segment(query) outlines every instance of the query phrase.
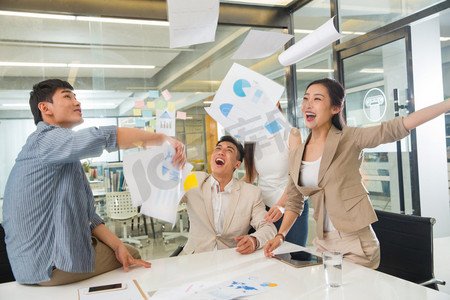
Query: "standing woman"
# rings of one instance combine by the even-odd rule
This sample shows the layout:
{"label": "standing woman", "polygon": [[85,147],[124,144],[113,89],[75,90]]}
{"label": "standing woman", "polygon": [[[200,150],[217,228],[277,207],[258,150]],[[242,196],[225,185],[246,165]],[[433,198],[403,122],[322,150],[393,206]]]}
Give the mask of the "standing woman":
{"label": "standing woman", "polygon": [[378,267],[380,259],[379,243],[371,225],[377,218],[361,178],[360,169],[363,149],[376,147],[380,144],[397,141],[408,135],[409,131],[449,110],[450,106],[450,99],[415,112],[405,117],[397,117],[380,125],[366,128],[349,127],[344,125],[342,114],[345,92],[341,84],[333,79],[320,79],[309,84],[301,106],[306,125],[311,131],[305,143],[290,153],[289,162],[290,173],[287,191],[287,203],[283,222],[275,238],[266,243],[265,256],[271,256],[273,250],[279,247],[298,215],[302,213],[305,196],[309,197],[314,203],[314,218],[317,223],[317,237],[312,242],[319,252],[329,250],[342,252],[346,260],[374,269]]}
{"label": "standing woman", "polygon": [[[301,134],[297,128],[293,127],[285,130],[270,139],[254,143],[245,143],[245,155],[244,164],[246,173],[242,180],[248,183],[253,183],[258,177],[258,185],[262,191],[262,197],[268,211],[265,217],[266,222],[274,223],[278,231],[281,225],[287,197],[286,192],[289,176],[289,152],[298,147],[301,143]],[[289,232],[286,236],[287,241],[303,246],[305,246],[308,233],[308,223],[309,209],[308,202],[306,200],[302,214],[296,218]],[[281,112],[281,108],[278,102],[278,107]]]}

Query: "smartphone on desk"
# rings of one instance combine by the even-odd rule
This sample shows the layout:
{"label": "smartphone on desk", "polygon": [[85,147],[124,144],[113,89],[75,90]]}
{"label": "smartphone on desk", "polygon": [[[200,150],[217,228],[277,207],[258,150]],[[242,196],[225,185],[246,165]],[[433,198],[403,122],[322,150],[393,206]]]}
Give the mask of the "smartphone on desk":
{"label": "smartphone on desk", "polygon": [[89,287],[85,294],[87,295],[104,292],[116,291],[126,289],[127,285],[124,283],[116,283],[112,284],[104,285]]}
{"label": "smartphone on desk", "polygon": [[323,263],[322,258],[313,254],[309,253],[305,251],[299,251],[295,252],[286,253],[282,254],[277,254],[273,257],[294,267],[298,268],[322,264]]}

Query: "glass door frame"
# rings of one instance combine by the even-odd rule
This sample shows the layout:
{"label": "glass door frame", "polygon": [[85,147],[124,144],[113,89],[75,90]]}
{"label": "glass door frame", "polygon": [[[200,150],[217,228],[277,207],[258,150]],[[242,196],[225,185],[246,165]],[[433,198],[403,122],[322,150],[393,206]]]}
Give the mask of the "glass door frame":
{"label": "glass door frame", "polygon": [[[357,44],[349,43],[344,43],[334,48],[335,61],[337,65],[335,74],[337,80],[345,85],[344,78],[344,65],[343,61],[348,58],[376,48],[381,47],[392,42],[404,39],[406,52],[406,73],[408,86],[406,95],[409,101],[407,108],[410,114],[415,111],[414,98],[412,59],[411,34],[410,26],[404,26],[404,27],[394,30]],[[417,143],[415,130],[411,130],[410,136],[411,140],[411,151],[409,157],[409,161],[411,170],[410,177],[411,183],[412,211],[413,215],[421,215],[420,202],[420,195],[418,173]],[[405,202],[403,190],[399,190],[399,195],[400,207],[401,213],[405,213]],[[399,189],[403,189],[403,179],[399,177]],[[344,108],[344,114],[346,117],[346,111]],[[348,44],[348,48],[344,46]],[[397,145],[397,153],[399,149]]]}

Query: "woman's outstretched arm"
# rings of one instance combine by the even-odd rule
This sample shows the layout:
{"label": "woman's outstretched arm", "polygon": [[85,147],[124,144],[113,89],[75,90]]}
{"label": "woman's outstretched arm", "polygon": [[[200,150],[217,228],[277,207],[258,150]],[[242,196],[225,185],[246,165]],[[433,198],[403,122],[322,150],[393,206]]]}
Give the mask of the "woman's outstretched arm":
{"label": "woman's outstretched arm", "polygon": [[403,124],[406,130],[411,130],[424,123],[431,120],[444,113],[450,110],[450,97],[444,101],[424,108],[412,113],[403,119]]}

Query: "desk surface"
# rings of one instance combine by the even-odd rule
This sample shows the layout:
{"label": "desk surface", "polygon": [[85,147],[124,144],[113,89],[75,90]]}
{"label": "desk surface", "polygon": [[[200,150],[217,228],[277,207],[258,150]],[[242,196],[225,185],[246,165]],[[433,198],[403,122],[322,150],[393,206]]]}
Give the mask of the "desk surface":
{"label": "desk surface", "polygon": [[[325,284],[323,265],[297,269],[274,259],[265,258],[261,250],[249,255],[240,255],[234,248],[220,251],[153,260],[152,267],[148,269],[137,267],[127,273],[121,268],[84,281],[63,286],[53,287],[23,286],[15,282],[0,284],[0,299],[63,299],[68,300],[77,298],[77,289],[90,286],[105,284],[136,279],[144,292],[151,292],[159,289],[179,287],[180,285],[198,281],[213,281],[221,284],[247,276],[260,276],[267,280],[278,283],[279,287],[269,292],[256,295],[250,299],[340,299],[366,299],[450,299],[450,295],[427,288],[372,270],[345,261],[343,267],[343,286],[339,288],[327,288]],[[280,253],[301,250],[301,247],[286,243],[278,249]]]}

